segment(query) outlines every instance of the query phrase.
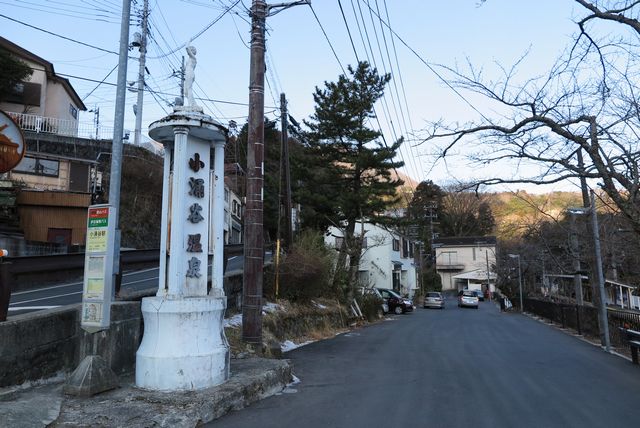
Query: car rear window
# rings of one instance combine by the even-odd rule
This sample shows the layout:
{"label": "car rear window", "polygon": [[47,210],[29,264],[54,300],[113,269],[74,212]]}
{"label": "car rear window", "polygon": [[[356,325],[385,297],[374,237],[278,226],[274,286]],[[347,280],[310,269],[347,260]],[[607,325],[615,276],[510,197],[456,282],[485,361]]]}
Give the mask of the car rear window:
{"label": "car rear window", "polygon": [[427,293],[427,297],[440,297],[440,294],[439,293],[431,292],[429,293]]}
{"label": "car rear window", "polygon": [[463,296],[472,297],[477,297],[475,293],[473,292],[465,292],[464,291]]}

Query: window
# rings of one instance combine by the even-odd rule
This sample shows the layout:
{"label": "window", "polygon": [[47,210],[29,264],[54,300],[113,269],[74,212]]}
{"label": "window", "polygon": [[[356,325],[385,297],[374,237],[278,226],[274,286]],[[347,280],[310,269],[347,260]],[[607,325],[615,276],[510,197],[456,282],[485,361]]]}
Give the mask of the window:
{"label": "window", "polygon": [[55,177],[59,177],[59,161],[55,160],[33,158],[25,156],[20,163],[16,166],[15,171],[18,172],[37,175]]}
{"label": "window", "polygon": [[402,258],[406,258],[408,254],[408,241],[404,238],[402,238],[402,251],[401,256]]}
{"label": "window", "polygon": [[227,202],[229,202],[229,190],[225,188],[224,191],[224,200]]}
{"label": "window", "polygon": [[340,248],[342,248],[343,242],[343,238],[341,237],[335,237],[335,247],[339,249]]}
{"label": "window", "polygon": [[414,257],[414,250],[415,244],[413,243],[409,243],[409,257],[412,258]]}
{"label": "window", "polygon": [[457,252],[455,251],[450,251],[448,252],[442,252],[440,255],[441,264],[446,265],[453,265],[457,264]]}
{"label": "window", "polygon": [[393,251],[399,251],[400,249],[400,241],[397,239],[393,239],[392,246]]}
{"label": "window", "polygon": [[69,112],[71,116],[75,119],[77,119],[78,111],[78,109],[71,104],[69,104]]}
{"label": "window", "polygon": [[476,261],[476,247],[472,247],[472,255],[473,261]]}
{"label": "window", "polygon": [[364,237],[362,240],[362,248],[367,248],[367,237]]}

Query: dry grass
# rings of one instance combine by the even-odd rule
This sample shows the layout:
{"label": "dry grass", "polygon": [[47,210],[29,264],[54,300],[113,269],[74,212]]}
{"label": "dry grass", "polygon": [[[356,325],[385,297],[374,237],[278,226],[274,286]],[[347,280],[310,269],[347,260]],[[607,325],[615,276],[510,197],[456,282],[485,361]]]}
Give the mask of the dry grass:
{"label": "dry grass", "polygon": [[[348,322],[346,310],[334,300],[318,299],[308,305],[294,305],[287,301],[281,299],[276,302],[282,309],[263,315],[263,329],[262,333],[264,345],[262,351],[264,357],[277,357],[280,343],[287,340],[297,343],[322,340],[333,337],[337,334],[348,331]],[[255,354],[255,350],[249,345],[245,344],[242,340],[242,327],[226,327],[225,332],[230,348],[232,358]]]}

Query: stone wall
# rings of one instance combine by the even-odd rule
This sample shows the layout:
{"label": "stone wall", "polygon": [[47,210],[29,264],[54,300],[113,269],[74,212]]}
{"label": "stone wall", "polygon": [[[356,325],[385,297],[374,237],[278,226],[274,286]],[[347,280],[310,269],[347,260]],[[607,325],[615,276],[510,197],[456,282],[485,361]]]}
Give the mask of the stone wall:
{"label": "stone wall", "polygon": [[84,356],[95,353],[102,355],[117,374],[133,371],[135,363],[135,353],[139,345],[142,329],[142,320],[139,302],[117,302],[112,305],[111,320],[111,329],[91,335],[81,329],[79,321],[80,305],[69,306],[12,317],[9,321],[0,323],[0,388],[54,376],[59,373],[73,371]]}

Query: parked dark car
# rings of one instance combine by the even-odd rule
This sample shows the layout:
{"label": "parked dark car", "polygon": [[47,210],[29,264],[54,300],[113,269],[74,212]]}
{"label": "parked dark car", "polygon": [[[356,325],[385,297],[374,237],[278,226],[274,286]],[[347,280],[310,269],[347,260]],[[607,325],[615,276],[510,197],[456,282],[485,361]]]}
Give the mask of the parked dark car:
{"label": "parked dark car", "polygon": [[481,290],[473,290],[474,294],[475,292],[477,296],[479,301],[484,301],[485,299],[485,295],[483,291]]}
{"label": "parked dark car", "polygon": [[411,300],[403,298],[401,295],[394,291],[389,289],[377,288],[377,290],[380,294],[388,306],[390,312],[392,312],[396,314],[400,314],[413,311],[414,308],[413,303]]}

